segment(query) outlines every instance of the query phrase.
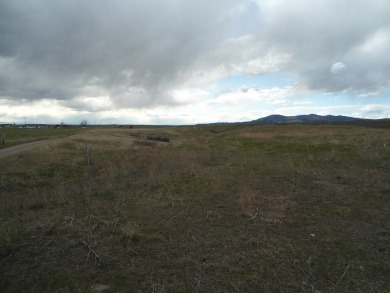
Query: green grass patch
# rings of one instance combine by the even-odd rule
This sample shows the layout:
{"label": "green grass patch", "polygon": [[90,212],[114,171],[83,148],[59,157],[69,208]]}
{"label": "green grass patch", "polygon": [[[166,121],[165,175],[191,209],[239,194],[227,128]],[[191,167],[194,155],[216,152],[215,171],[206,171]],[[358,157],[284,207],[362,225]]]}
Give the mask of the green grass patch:
{"label": "green grass patch", "polygon": [[[12,146],[19,144],[40,140],[52,138],[64,137],[72,135],[84,130],[80,128],[74,127],[70,127],[68,128],[4,128],[0,129],[0,149]],[[4,136],[4,142],[2,141]]]}

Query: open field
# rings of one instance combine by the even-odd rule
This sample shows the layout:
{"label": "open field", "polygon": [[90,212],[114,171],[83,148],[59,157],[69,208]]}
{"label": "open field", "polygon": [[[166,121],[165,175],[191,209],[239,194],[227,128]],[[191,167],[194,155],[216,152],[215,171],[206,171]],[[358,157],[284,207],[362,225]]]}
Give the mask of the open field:
{"label": "open field", "polygon": [[64,128],[4,128],[0,128],[0,149],[1,149],[21,144],[47,139],[64,137],[68,136],[84,131],[84,129],[77,127],[68,127]]}
{"label": "open field", "polygon": [[[390,129],[335,125],[224,125],[220,126],[138,128],[130,129],[92,129],[0,161],[0,288],[5,292],[270,292],[390,292]],[[170,143],[146,140],[146,136],[170,137]],[[90,150],[90,165],[86,163],[86,142]]]}

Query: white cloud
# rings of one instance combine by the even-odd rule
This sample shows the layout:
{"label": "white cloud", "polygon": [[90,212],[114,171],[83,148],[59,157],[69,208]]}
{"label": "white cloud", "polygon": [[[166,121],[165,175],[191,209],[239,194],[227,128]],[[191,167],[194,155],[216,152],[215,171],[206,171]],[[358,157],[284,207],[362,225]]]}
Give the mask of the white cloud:
{"label": "white cloud", "polygon": [[10,104],[6,99],[2,99],[0,105],[1,120],[5,122],[20,123],[24,122],[24,118],[25,116],[28,123],[58,123],[70,116],[77,115],[83,115],[88,113],[84,111],[74,110],[72,108],[63,106],[60,101],[47,99],[43,99],[38,101],[29,102],[31,101],[26,101],[20,104]]}
{"label": "white cloud", "polygon": [[83,110],[84,111],[93,112],[97,112],[102,111],[111,110],[115,108],[109,96],[98,96],[94,97],[86,96],[82,96],[80,97],[76,97],[73,99],[69,101],[63,101],[61,104],[65,107],[69,107],[74,109],[77,111]]}
{"label": "white cloud", "polygon": [[210,93],[210,92],[202,88],[179,88],[171,91],[170,94],[173,98],[178,104],[186,104],[193,103],[211,94]]}
{"label": "white cloud", "polygon": [[363,55],[369,56],[375,54],[379,54],[388,53],[388,51],[387,51],[390,47],[390,26],[386,27],[382,27],[380,28],[368,37],[363,43],[358,46],[355,50],[360,52]]}
{"label": "white cloud", "polygon": [[332,74],[336,74],[341,72],[345,70],[346,68],[345,64],[341,62],[337,62],[332,65],[330,70]]}
{"label": "white cloud", "polygon": [[207,105],[211,106],[226,107],[243,105],[262,102],[270,104],[285,104],[290,102],[286,99],[292,95],[295,89],[290,86],[283,88],[274,87],[272,88],[260,88],[256,87],[241,89],[243,88],[236,89],[232,91],[227,92],[223,92],[217,96],[217,97],[206,102]]}
{"label": "white cloud", "polygon": [[366,118],[377,119],[386,118],[390,118],[390,105],[373,104],[369,104],[362,107],[355,112],[357,116],[356,117]]}

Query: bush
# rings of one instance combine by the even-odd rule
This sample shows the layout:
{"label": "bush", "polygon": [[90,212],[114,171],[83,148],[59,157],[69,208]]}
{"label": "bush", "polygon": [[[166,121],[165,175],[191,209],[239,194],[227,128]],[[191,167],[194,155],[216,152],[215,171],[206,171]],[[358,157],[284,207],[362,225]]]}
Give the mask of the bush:
{"label": "bush", "polygon": [[160,136],[147,136],[146,139],[149,140],[157,141],[166,142],[170,142],[170,139],[168,137]]}

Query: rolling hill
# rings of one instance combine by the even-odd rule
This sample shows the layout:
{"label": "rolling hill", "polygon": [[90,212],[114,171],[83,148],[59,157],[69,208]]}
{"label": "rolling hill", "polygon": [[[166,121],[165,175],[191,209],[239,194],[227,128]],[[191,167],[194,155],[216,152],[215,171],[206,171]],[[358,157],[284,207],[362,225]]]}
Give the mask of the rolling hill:
{"label": "rolling hill", "polygon": [[337,115],[339,116],[329,115],[324,116],[313,114],[307,115],[288,116],[278,115],[272,115],[254,120],[246,123],[255,124],[263,124],[286,123],[290,123],[311,122],[326,122],[349,121],[354,121],[362,119],[352,117]]}

